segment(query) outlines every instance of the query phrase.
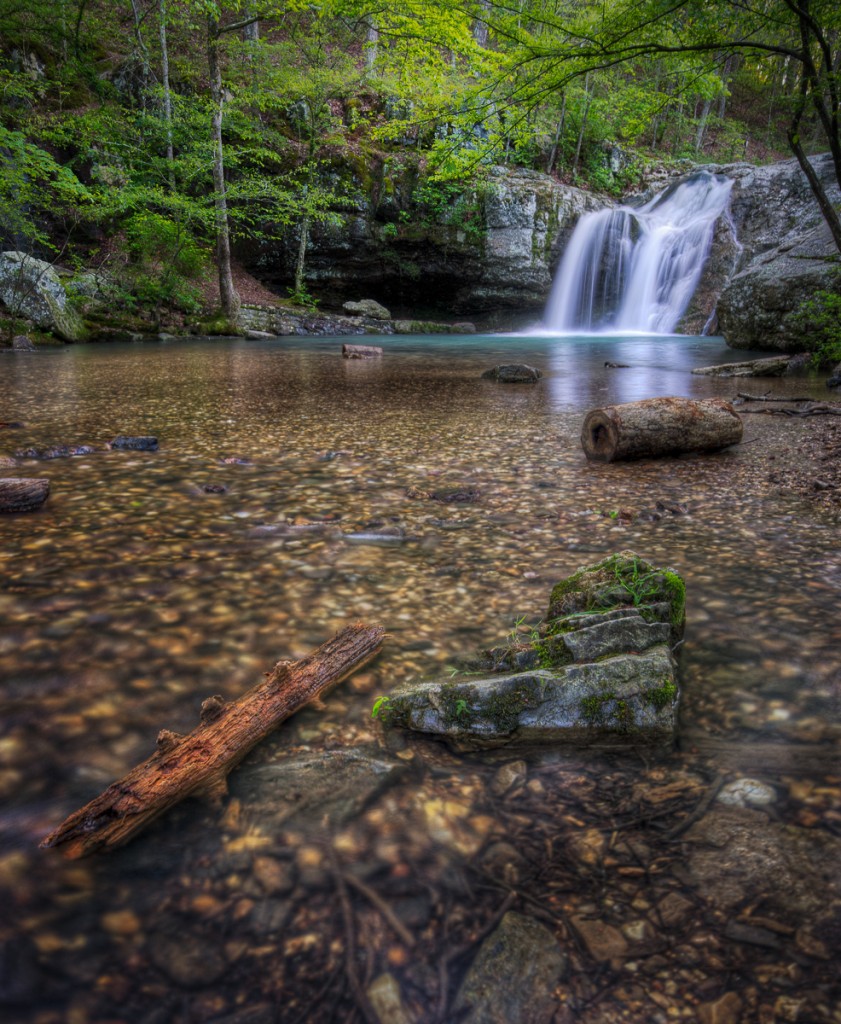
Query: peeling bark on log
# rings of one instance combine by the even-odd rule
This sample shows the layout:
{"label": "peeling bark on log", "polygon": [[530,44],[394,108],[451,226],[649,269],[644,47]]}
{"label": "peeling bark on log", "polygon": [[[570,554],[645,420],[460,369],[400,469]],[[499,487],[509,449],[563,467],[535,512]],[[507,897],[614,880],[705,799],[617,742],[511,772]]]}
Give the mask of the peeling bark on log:
{"label": "peeling bark on log", "polygon": [[379,653],[386,632],[381,626],[360,624],[347,627],[300,662],[278,662],[264,680],[241,697],[229,703],[217,696],[206,699],[201,708],[201,724],[185,737],[163,729],[158,737],[158,751],[66,820],[40,843],[43,848],[61,846],[66,857],[76,858],[124,844],[157,817],[188,796],[201,795],[218,804],[227,793],[226,776],[274,728],[308,703],[318,704],[322,694]]}
{"label": "peeling bark on log", "polygon": [[33,511],[39,508],[46,500],[49,494],[50,486],[49,480],[42,478],[2,478],[0,482],[0,513],[20,513]]}
{"label": "peeling bark on log", "polygon": [[342,354],[344,358],[351,359],[375,358],[383,355],[383,351],[382,347],[347,344],[343,344],[342,349]]}
{"label": "peeling bark on log", "polygon": [[592,410],[586,415],[582,428],[581,442],[587,458],[594,461],[607,462],[680,454],[685,452],[716,451],[742,441],[743,423],[731,404],[719,399],[693,400],[676,397],[663,397]]}

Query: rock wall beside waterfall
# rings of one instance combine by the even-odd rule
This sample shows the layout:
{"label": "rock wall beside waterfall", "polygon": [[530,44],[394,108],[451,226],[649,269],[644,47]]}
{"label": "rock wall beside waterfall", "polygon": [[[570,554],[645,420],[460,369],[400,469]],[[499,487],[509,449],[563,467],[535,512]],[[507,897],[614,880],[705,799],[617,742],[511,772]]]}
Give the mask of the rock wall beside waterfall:
{"label": "rock wall beside waterfall", "polygon": [[[561,250],[582,213],[607,205],[606,199],[560,183],[546,175],[525,169],[494,168],[486,187],[473,201],[468,197],[470,219],[465,218],[465,204],[449,203],[432,216],[413,201],[411,184],[356,179],[357,201],[343,210],[335,222],[312,225],[307,261],[307,285],[329,307],[363,295],[375,297],[393,310],[442,316],[482,317],[530,312],[533,319],[542,311]],[[256,248],[249,247],[238,254],[249,269],[280,292],[292,281],[298,245],[294,229],[287,229]]]}
{"label": "rock wall beside waterfall", "polygon": [[[735,272],[722,289],[717,305],[718,327],[731,347],[797,352],[810,349],[810,339],[792,317],[803,302],[819,290],[838,287],[841,276],[838,253],[803,172],[794,159],[763,167],[740,164],[721,167],[720,171],[735,180],[730,209],[742,249]],[[826,154],[811,159],[831,199],[838,205],[841,200],[830,155]]]}

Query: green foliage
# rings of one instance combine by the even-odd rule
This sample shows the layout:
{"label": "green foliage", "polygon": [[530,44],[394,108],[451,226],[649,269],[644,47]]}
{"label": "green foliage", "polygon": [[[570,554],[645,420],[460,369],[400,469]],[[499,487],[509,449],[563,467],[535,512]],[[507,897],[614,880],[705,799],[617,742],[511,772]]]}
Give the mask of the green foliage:
{"label": "green foliage", "polygon": [[287,289],[287,293],[290,300],[294,304],[314,311],[318,305],[317,299],[312,296],[304,286],[297,289],[293,288]]}
{"label": "green foliage", "polygon": [[484,187],[480,185],[471,186],[466,182],[445,181],[429,178],[415,188],[412,199],[419,211],[419,223],[428,228],[445,224],[463,232],[470,243],[478,244],[483,240],[486,232],[483,203]]}
{"label": "green foliage", "polygon": [[389,713],[390,697],[386,696],[379,696],[373,704],[371,717],[376,720],[377,719],[387,720],[388,715]]}
{"label": "green foliage", "polygon": [[143,306],[158,309],[163,303],[189,313],[196,313],[200,308],[200,292],[197,285],[207,270],[207,254],[183,223],[152,211],[135,212],[127,221],[125,227],[129,253],[133,258],[131,299]]}
{"label": "green foliage", "polygon": [[822,290],[804,302],[792,319],[797,326],[809,335],[809,344],[812,351],[812,364],[816,367],[827,366],[841,362],[841,292]]}
{"label": "green foliage", "polygon": [[4,153],[0,166],[0,231],[10,245],[26,251],[55,248],[46,225],[46,218],[66,220],[68,232],[75,223],[94,212],[95,198],[70,169],[58,162],[49,152],[32,142],[20,131],[7,129],[0,124],[0,152]]}

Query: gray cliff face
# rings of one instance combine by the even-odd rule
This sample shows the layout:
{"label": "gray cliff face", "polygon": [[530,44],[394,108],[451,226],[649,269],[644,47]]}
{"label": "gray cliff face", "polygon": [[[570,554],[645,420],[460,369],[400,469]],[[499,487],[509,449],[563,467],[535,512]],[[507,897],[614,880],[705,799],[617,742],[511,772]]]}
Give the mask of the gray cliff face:
{"label": "gray cliff face", "polygon": [[[731,347],[797,352],[810,348],[809,339],[792,319],[803,301],[819,290],[837,287],[841,269],[837,250],[804,175],[795,159],[764,167],[739,164],[716,168],[735,181],[731,202],[732,217],[741,248],[734,275],[725,283],[717,303],[718,329]],[[841,200],[831,159],[827,153],[811,159],[829,195],[836,204]]]}
{"label": "gray cliff face", "polygon": [[[546,175],[527,170],[495,168],[482,195],[468,202],[468,210],[454,202],[433,215],[411,204],[406,195],[399,196],[399,210],[394,195],[386,195],[382,188],[372,190],[373,199],[362,199],[333,223],[312,226],[307,257],[307,285],[317,294],[328,296],[333,304],[370,295],[392,309],[446,316],[478,316],[542,310],[561,251],[581,214],[605,206],[608,200],[559,183]],[[262,280],[281,290],[291,282],[298,243],[292,229],[264,244],[259,252],[248,250],[240,255]]]}

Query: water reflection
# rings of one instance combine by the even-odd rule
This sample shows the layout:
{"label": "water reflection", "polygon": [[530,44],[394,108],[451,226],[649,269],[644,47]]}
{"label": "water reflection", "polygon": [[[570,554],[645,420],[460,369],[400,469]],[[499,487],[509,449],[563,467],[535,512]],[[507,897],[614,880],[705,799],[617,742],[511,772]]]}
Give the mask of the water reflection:
{"label": "water reflection", "polygon": [[[0,433],[3,454],[28,446],[105,442],[118,433],[158,435],[158,453],[104,452],[7,471],[50,476],[53,496],[41,514],[3,519],[0,611],[2,882],[10,912],[0,931],[0,968],[16,1018],[26,1022],[234,1020],[247,1010],[281,1021],[349,1019],[355,1002],[345,960],[348,909],[372,973],[391,973],[419,1024],[437,1019],[431,1007],[451,1007],[480,935],[515,890],[517,912],[538,913],[573,960],[563,987],[570,1020],[690,1018],[734,987],[745,1020],[785,1020],[776,1000],[796,994],[809,1021],[836,1021],[837,991],[821,952],[835,926],[802,892],[810,859],[828,872],[810,879],[834,914],[841,807],[838,716],[841,697],[840,582],[836,525],[767,490],[767,457],[807,438],[808,424],[753,418],[744,445],[718,456],[611,466],[587,465],[577,440],[584,411],[594,405],[665,394],[733,397],[733,382],[690,376],[692,366],[740,358],[717,339],[522,337],[384,339],[380,361],[342,361],[339,339],[84,348],[0,361],[2,420],[24,420],[27,429]],[[115,858],[68,866],[34,849],[35,838],[151,752],[158,729],[190,730],[204,696],[239,694],[279,657],[299,657],[349,620],[381,620],[395,639],[378,663],[329,697],[328,711],[301,713],[255,756],[273,780],[290,758],[376,744],[373,699],[407,676],[446,670],[456,657],[503,638],[518,618],[540,619],[553,581],[622,546],[686,574],[689,593],[681,750],[665,764],[542,753],[526,759],[524,782],[506,791],[495,782],[499,763],[460,759],[421,744],[381,755],[406,770],[389,792],[371,791],[348,819],[323,811],[290,819],[277,792],[291,787],[243,774],[225,816],[187,805]],[[778,795],[770,810],[746,809],[747,834],[721,819],[715,788],[741,775],[757,776]],[[539,366],[546,376],[537,386],[499,386],[479,376],[490,365],[517,360]],[[657,501],[686,504],[688,514],[622,522],[611,511],[651,509]],[[414,937],[407,947],[359,884],[380,895]],[[478,501],[446,504],[421,495],[459,489],[478,492]],[[360,544],[358,536],[393,529],[398,540]],[[743,872],[736,853],[753,842],[759,852]],[[734,871],[745,896],[739,905],[723,880]],[[606,956],[589,921],[615,944]],[[704,852],[720,840],[718,869]]]}

